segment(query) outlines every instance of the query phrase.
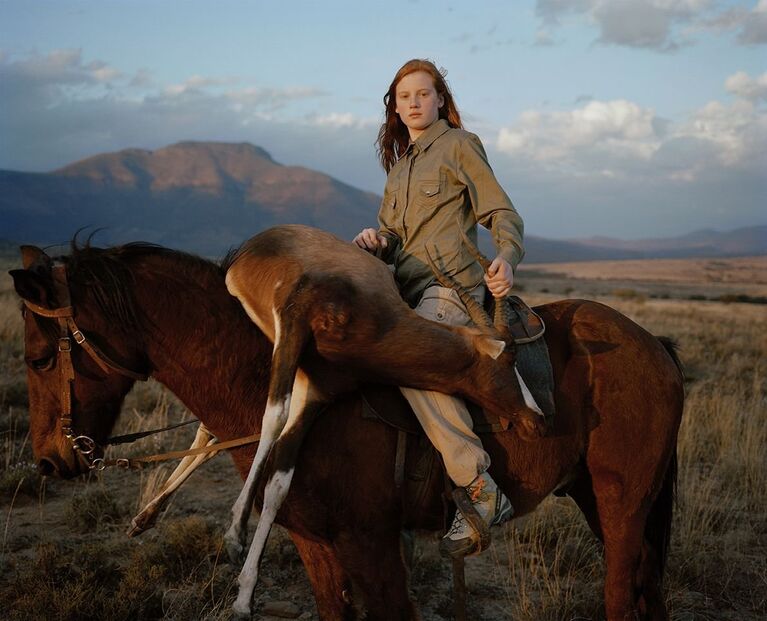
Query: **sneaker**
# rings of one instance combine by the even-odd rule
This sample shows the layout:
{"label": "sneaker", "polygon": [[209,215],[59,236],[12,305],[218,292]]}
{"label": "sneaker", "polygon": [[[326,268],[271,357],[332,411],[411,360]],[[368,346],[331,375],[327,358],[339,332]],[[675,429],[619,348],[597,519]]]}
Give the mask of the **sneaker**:
{"label": "sneaker", "polygon": [[512,504],[486,471],[464,488],[458,487],[453,493],[457,508],[452,525],[440,543],[440,550],[443,555],[455,558],[480,553],[490,545],[490,534],[489,527],[506,521],[512,517],[514,512]]}

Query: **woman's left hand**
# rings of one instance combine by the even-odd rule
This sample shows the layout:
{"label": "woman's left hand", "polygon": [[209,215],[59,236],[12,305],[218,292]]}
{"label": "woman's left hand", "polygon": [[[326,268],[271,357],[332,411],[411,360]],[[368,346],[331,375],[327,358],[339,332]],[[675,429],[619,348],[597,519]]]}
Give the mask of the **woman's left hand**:
{"label": "woman's left hand", "polygon": [[502,298],[507,296],[510,292],[513,286],[514,276],[512,268],[510,263],[502,257],[498,255],[491,263],[484,277],[486,284],[492,295],[496,298]]}

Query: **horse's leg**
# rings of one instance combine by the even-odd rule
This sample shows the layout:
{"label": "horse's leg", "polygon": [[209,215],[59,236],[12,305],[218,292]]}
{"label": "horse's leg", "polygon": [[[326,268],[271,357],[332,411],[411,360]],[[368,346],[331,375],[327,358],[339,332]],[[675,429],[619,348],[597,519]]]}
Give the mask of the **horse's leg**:
{"label": "horse's leg", "polygon": [[603,536],[600,523],[596,500],[593,490],[591,476],[587,473],[583,473],[568,487],[567,493],[576,503],[583,514],[589,526],[596,537],[602,542]]}
{"label": "horse's leg", "polygon": [[[292,313],[284,313],[280,317],[275,310],[273,319],[275,334],[269,393],[267,404],[262,420],[261,435],[257,450],[244,485],[232,509],[232,522],[224,537],[229,557],[234,563],[238,562],[247,540],[247,523],[251,512],[256,491],[256,483],[268,454],[274,443],[282,433],[289,419],[294,383],[297,379],[297,370],[298,360],[308,335],[308,327]],[[243,304],[249,313],[253,312],[244,300]]]}
{"label": "horse's leg", "polygon": [[638,476],[624,471],[621,475],[615,470],[609,471],[602,468],[594,468],[593,462],[590,466],[593,479],[593,487],[605,551],[606,573],[604,591],[606,616],[608,621],[621,621],[639,619],[656,621],[668,619],[661,591],[662,564],[658,561],[663,552],[648,536],[648,525],[655,519],[662,519],[666,507],[665,480],[659,496],[651,502],[651,498],[641,493],[641,488],[652,494],[650,484],[632,489],[631,485]]}
{"label": "horse's leg", "polygon": [[296,375],[290,412],[287,423],[274,446],[273,473],[266,485],[263,505],[256,530],[246,559],[238,579],[240,589],[233,607],[235,614],[249,619],[251,599],[258,577],[258,566],[270,531],[279,509],[288,493],[295,469],[295,465],[303,437],[318,413],[322,410],[324,403],[318,399],[318,393],[305,374],[299,370]]}
{"label": "horse's leg", "polygon": [[408,593],[408,579],[406,567],[402,556],[400,531],[394,529],[374,532],[360,528],[340,533],[335,542],[341,562],[354,582],[355,590],[362,597],[368,621],[383,621],[412,620],[421,618]]}
{"label": "horse's leg", "polygon": [[322,621],[350,621],[357,616],[351,605],[351,580],[339,561],[336,553],[329,544],[305,538],[291,531],[290,535],[296,546],[313,589],[319,617]]}
{"label": "horse's leg", "polygon": [[637,573],[636,580],[638,595],[638,606],[643,618],[653,621],[665,621],[668,617],[662,590],[662,580],[671,532],[671,525],[673,510],[677,468],[676,454],[674,453],[665,472],[661,489],[651,508],[648,516],[640,563]]}

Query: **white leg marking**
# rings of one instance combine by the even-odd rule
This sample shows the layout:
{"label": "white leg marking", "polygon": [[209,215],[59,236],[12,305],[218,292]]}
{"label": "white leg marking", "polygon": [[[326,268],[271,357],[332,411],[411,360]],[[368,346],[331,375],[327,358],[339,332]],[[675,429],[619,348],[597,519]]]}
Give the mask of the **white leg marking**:
{"label": "white leg marking", "polygon": [[[247,519],[250,513],[255,483],[265,459],[274,442],[281,434],[289,417],[292,396],[290,392],[282,401],[275,404],[268,400],[262,421],[261,438],[245,484],[232,509],[233,524],[247,524]],[[279,344],[280,324],[276,311],[273,310],[275,334],[274,348],[275,352]]]}
{"label": "white leg marking", "polygon": [[525,403],[527,406],[541,416],[545,416],[542,411],[536,402],[534,398],[517,369],[516,364],[514,369],[522,391]]}
{"label": "white leg marking", "polygon": [[287,495],[294,472],[294,467],[287,472],[277,471],[267,484],[265,492],[264,504],[256,531],[244,565],[238,578],[239,588],[238,595],[233,607],[235,613],[249,618],[251,601],[258,577],[258,566],[271,528],[279,508]]}
{"label": "white leg marking", "polygon": [[262,421],[261,438],[258,445],[256,453],[244,485],[232,509],[232,522],[224,537],[228,547],[230,556],[236,558],[244,547],[246,536],[247,523],[252,507],[256,482],[269,451],[285,426],[288,416],[291,399],[291,395],[287,395],[283,400],[275,404],[268,402]]}
{"label": "white leg marking", "polygon": [[[294,465],[287,471],[276,471],[267,484],[265,491],[264,502],[252,543],[238,580],[239,588],[238,597],[232,608],[237,615],[246,616],[250,614],[250,605],[258,576],[258,566],[271,528],[277,513],[288,493],[294,472]],[[307,403],[319,399],[319,393],[312,385],[304,372],[298,369],[294,382],[288,420],[283,429],[281,436],[301,422]]]}

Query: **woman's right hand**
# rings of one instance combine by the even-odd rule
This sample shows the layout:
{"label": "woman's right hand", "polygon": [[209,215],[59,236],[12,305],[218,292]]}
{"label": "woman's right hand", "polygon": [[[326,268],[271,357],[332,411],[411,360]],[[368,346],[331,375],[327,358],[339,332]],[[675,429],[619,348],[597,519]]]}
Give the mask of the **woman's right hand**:
{"label": "woman's right hand", "polygon": [[373,228],[365,228],[352,241],[359,247],[371,253],[375,253],[379,248],[384,249],[388,246],[388,242],[387,238],[379,234],[377,230]]}

